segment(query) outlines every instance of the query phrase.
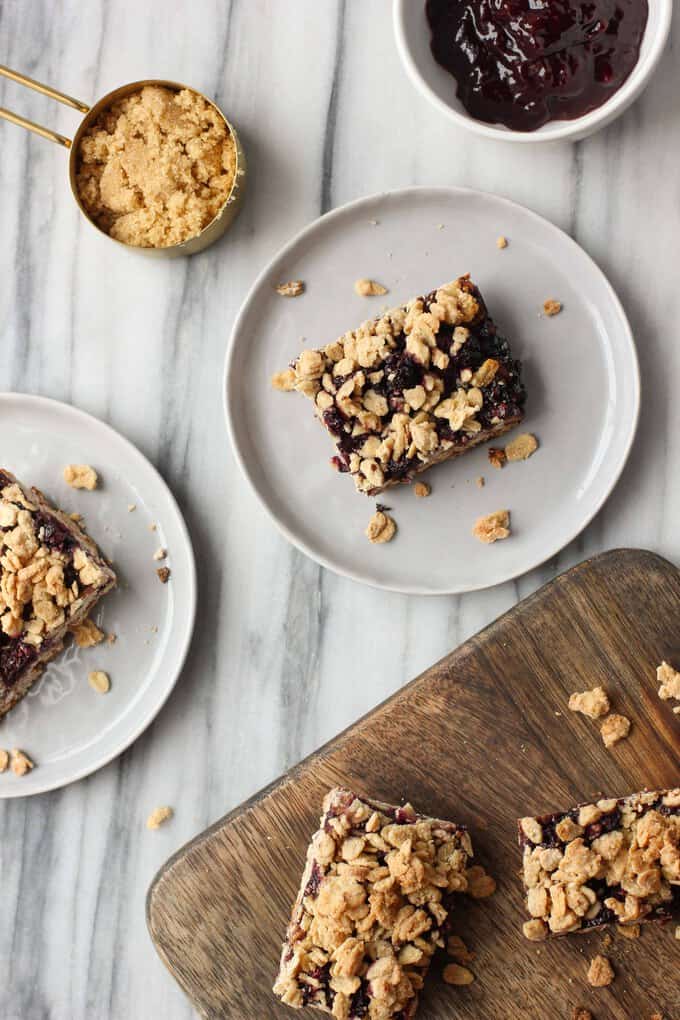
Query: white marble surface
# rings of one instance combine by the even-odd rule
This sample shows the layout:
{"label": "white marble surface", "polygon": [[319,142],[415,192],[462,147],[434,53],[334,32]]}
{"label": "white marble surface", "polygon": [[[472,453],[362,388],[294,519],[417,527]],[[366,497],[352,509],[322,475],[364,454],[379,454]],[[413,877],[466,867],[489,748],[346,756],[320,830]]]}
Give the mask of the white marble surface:
{"label": "white marble surface", "polygon": [[[214,96],[240,129],[253,167],[247,203],[235,228],[221,244],[201,256],[172,263],[149,262],[106,242],[82,222],[69,193],[65,151],[9,125],[0,124],[0,343],[0,388],[39,393],[72,402],[113,424],[152,458],[177,494],[192,532],[199,564],[200,616],[188,664],[172,699],[148,732],[119,760],[89,779],[54,794],[0,805],[0,1016],[5,1020],[99,1020],[105,1018],[188,1020],[192,1010],[153,952],[144,924],[144,894],[155,870],[173,850],[563,568],[596,551],[620,545],[642,545],[680,561],[677,521],[680,479],[674,467],[680,448],[677,162],[680,153],[678,23],[657,75],[639,103],[604,133],[576,146],[510,148],[459,133],[414,91],[396,58],[389,0],[153,0],[80,4],[76,0],[0,0],[0,61],[90,101],[125,81],[154,76],[183,80]],[[329,208],[361,195],[413,183],[466,185],[493,190],[524,203],[567,229],[608,272],[632,320],[642,361],[643,407],[640,431],[630,462],[614,495],[586,533],[554,561],[512,585],[461,597],[427,600],[380,593],[333,576],[298,554],[277,534],[238,475],[224,432],[219,382],[226,339],[243,294],[263,264],[291,234]],[[11,84],[0,84],[0,103],[69,134],[78,115]],[[148,812],[160,802],[175,805],[176,819],[156,834],[143,827]]]}

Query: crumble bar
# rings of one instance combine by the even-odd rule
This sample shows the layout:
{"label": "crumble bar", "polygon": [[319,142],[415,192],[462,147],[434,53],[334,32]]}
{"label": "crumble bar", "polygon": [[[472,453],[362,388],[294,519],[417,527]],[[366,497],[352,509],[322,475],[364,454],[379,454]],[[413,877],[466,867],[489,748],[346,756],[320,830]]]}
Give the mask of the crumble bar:
{"label": "crumble bar", "polygon": [[463,827],[417,814],[410,805],[396,807],[373,801],[338,787],[326,796],[319,828],[309,846],[306,865],[283,948],[280,970],[273,992],[292,1007],[315,1006],[341,1020],[364,1017],[374,1020],[410,1020],[416,1013],[418,996],[436,948],[444,945],[443,929],[447,920],[452,894],[467,889],[466,867],[472,852],[470,837]]}
{"label": "crumble bar", "polygon": [[27,692],[47,664],[61,652],[64,639],[70,629],[79,630],[96,604],[116,583],[115,574],[102,557],[96,545],[68,515],[50,505],[39,490],[22,486],[10,472],[0,469],[0,718],[9,711]]}
{"label": "crumble bar", "polygon": [[523,878],[531,920],[524,925],[524,935],[533,940],[576,931],[592,930],[614,922],[625,924],[668,919],[680,900],[680,787],[670,790],[637,793],[626,797],[579,805],[569,811],[519,820],[519,838],[523,851]]}
{"label": "crumble bar", "polygon": [[482,442],[501,435],[523,420],[525,393],[520,377],[521,364],[512,358],[507,341],[498,334],[476,286],[466,276],[361,325],[322,349],[305,349],[291,365],[292,375],[278,374],[279,388],[295,388],[314,402],[316,413],[332,437],[339,452],[331,461],[339,471],[351,473],[358,490],[372,496],[401,481],[410,482],[415,475]]}

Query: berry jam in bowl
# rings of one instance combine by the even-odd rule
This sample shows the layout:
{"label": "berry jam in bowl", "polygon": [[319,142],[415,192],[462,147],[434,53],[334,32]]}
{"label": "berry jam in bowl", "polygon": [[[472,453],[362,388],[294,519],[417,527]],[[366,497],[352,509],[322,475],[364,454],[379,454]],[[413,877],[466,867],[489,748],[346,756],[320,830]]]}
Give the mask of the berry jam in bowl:
{"label": "berry jam in bowl", "polygon": [[529,142],[582,139],[612,121],[636,99],[647,84],[661,56],[670,31],[673,0],[485,0],[394,0],[394,23],[398,50],[408,73],[421,92],[456,123],[485,136],[508,141]]}

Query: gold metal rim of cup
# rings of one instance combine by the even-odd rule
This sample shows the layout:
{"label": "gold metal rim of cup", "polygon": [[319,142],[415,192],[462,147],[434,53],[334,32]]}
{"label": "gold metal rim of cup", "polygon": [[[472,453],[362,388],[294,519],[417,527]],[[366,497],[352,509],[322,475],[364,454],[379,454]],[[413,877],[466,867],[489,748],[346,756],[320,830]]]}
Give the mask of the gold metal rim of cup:
{"label": "gold metal rim of cup", "polygon": [[[235,218],[240,208],[244,194],[247,171],[246,157],[236,130],[216,103],[193,87],[172,80],[151,79],[128,83],[108,93],[94,104],[84,116],[71,142],[69,158],[69,176],[72,195],[85,219],[104,237],[125,249],[158,258],[168,258],[199,253],[208,247],[224,234]],[[236,152],[236,166],[233,184],[229,194],[216,216],[196,235],[180,243],[165,247],[150,247],[127,244],[114,238],[95,223],[85,209],[81,201],[76,184],[76,176],[79,146],[83,135],[100,113],[121,99],[140,90],[146,86],[164,87],[174,91],[187,90],[199,96],[212,106],[224,121],[233,138]]]}

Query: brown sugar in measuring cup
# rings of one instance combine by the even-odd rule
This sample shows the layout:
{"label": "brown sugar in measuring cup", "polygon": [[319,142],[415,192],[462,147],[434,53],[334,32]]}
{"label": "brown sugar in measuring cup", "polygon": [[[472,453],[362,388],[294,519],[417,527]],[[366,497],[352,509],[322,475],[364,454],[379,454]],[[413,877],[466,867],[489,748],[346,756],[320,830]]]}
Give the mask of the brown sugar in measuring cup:
{"label": "brown sugar in measuring cup", "polygon": [[136,81],[110,92],[89,109],[86,104],[0,65],[0,75],[40,92],[86,114],[72,140],[0,107],[0,117],[69,148],[69,172],[72,194],[85,217],[106,237],[144,254],[163,257],[198,253],[219,238],[235,219],[243,197],[246,172],[245,156],[236,132],[219,108],[196,90],[169,80]]}

